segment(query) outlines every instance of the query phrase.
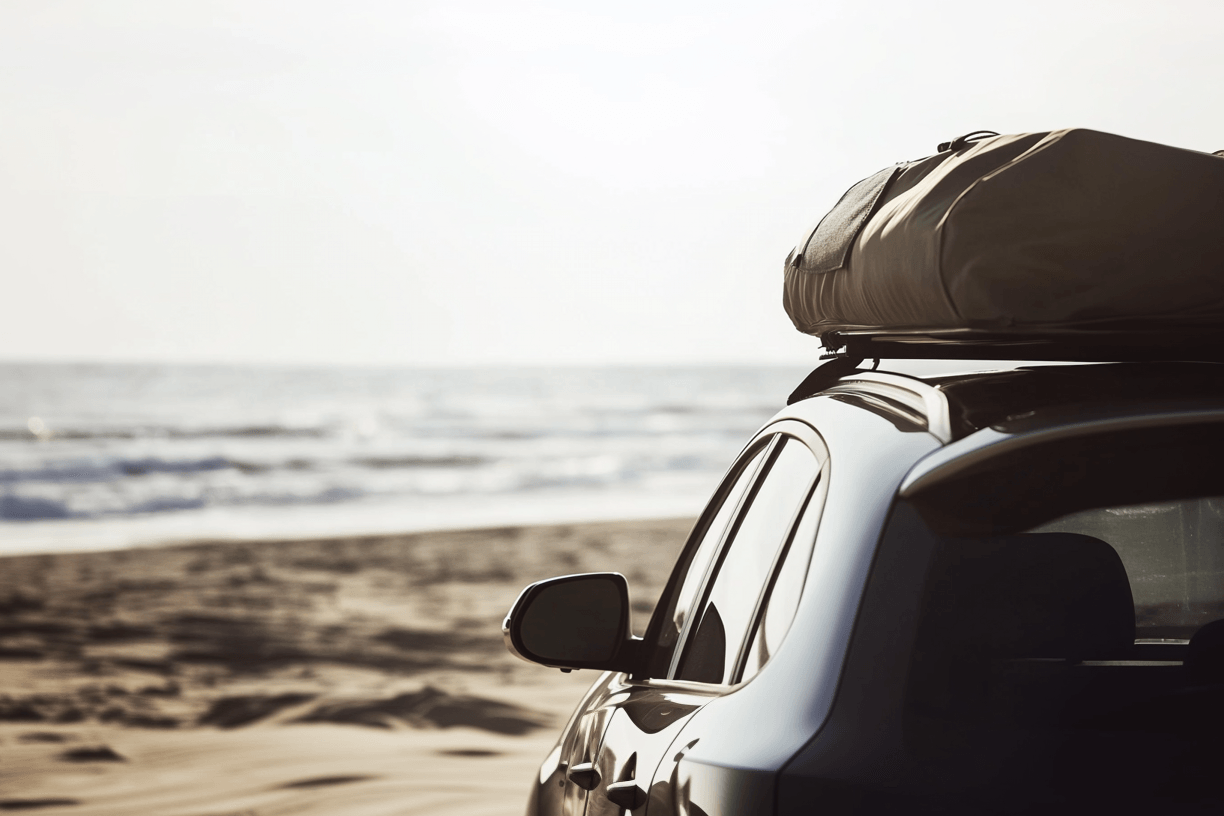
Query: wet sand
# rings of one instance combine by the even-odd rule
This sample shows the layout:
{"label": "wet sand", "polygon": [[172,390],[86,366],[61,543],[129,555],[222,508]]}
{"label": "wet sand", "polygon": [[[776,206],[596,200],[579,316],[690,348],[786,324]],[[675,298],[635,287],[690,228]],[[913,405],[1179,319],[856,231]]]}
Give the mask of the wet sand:
{"label": "wet sand", "polygon": [[166,816],[237,816],[241,814],[520,814],[533,774],[583,691],[596,677],[588,672],[565,674],[521,662],[504,651],[500,622],[521,588],[539,577],[611,569],[629,577],[636,629],[643,627],[692,521],[687,519],[525,527],[304,541],[214,542],[107,552],[0,558],[0,810],[75,815],[154,813]]}

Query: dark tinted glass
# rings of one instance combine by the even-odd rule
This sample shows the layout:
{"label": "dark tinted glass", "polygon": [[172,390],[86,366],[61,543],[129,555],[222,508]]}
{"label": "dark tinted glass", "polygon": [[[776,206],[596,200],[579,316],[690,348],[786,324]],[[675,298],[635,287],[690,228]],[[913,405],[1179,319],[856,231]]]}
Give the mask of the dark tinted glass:
{"label": "dark tinted glass", "polygon": [[[913,756],[940,756],[940,766],[956,769],[956,783],[983,800],[1015,803],[1014,812],[1049,812],[1048,801],[1085,803],[1079,809],[1115,813],[1224,813],[1217,773],[1224,760],[1219,741],[1224,683],[1224,499],[1191,497],[1182,500],[1120,504],[1071,513],[1023,533],[976,536],[944,536],[906,531],[897,539],[932,549],[906,681],[905,740]],[[1166,474],[1133,472],[1127,478],[1160,482]]]}
{"label": "dark tinted glass", "polygon": [[652,676],[664,676],[670,667],[674,649],[686,619],[695,604],[709,566],[732,518],[766,451],[766,446],[762,445],[737,473],[732,475],[733,481],[696,546],[689,551],[688,561],[677,568],[684,570],[679,585],[657,613],[661,618],[649,671]]}
{"label": "dark tinted glass", "polygon": [[1212,497],[1148,504],[1095,509],[1072,514],[1036,529],[1042,532],[1070,532],[1090,535],[1109,543],[1119,555],[1127,573],[1135,607],[1137,637],[1187,639],[1202,625],[1224,617],[1224,498]]}
{"label": "dark tinted glass", "polygon": [[708,592],[695,633],[691,635],[677,675],[678,679],[715,683],[730,682],[736,657],[752,622],[759,598],[770,576],[780,549],[786,539],[801,503],[808,495],[819,468],[818,461],[808,448],[795,439],[787,439],[752,498],[729,545],[725,547],[712,586]]}
{"label": "dark tinted glass", "polygon": [[784,553],[755,630],[740,680],[750,678],[766,664],[789,630],[795,614],[807,574],[822,509],[821,498],[823,491],[816,489],[808,501],[796,531]]}
{"label": "dark tinted glass", "polygon": [[625,615],[618,584],[609,578],[587,577],[543,587],[524,611],[520,629],[523,645],[541,659],[564,661],[602,661],[611,659],[619,642],[626,635],[621,630]]}

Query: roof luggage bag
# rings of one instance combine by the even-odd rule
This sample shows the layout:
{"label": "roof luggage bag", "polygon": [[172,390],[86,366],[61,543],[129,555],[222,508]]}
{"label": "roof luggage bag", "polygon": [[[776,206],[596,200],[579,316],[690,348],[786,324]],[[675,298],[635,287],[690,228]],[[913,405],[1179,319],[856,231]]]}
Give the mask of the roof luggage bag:
{"label": "roof luggage bag", "polygon": [[785,261],[784,307],[797,328],[835,349],[853,338],[924,343],[929,349],[911,356],[941,356],[928,346],[961,342],[1055,340],[1064,348],[1109,337],[1155,337],[1171,332],[1213,338],[1224,348],[1224,157],[1087,130],[1066,130],[1005,136],[972,134],[942,146],[938,155],[886,169],[853,186]]}

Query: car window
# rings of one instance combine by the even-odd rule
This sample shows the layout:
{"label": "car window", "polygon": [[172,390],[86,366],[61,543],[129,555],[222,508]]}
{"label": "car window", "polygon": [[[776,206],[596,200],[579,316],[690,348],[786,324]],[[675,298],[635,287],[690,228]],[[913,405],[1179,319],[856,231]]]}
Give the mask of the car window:
{"label": "car window", "polygon": [[1146,504],[1101,508],[1074,513],[1036,528],[1037,532],[1067,532],[1092,536],[1108,543],[1117,553],[1128,576],[1135,612],[1138,639],[1187,639],[1203,625],[1224,616],[1224,497],[1206,497]]}
{"label": "car window", "polygon": [[802,502],[808,497],[819,469],[819,462],[811,451],[797,439],[789,438],[773,454],[766,475],[759,482],[716,566],[713,580],[705,592],[695,626],[689,625],[690,632],[676,675],[676,679],[713,683],[730,682],[741,647],[755,616],[758,601],[772,573],[776,558],[790,531]]}
{"label": "car window", "polygon": [[758,622],[754,629],[745,662],[737,681],[751,678],[766,664],[789,630],[795,614],[806,578],[822,509],[824,492],[818,483],[807,501],[794,534],[779,557],[780,565],[775,571],[774,583],[768,591]]}
{"label": "car window", "polygon": [[740,503],[768,450],[769,438],[762,441],[753,453],[730,472],[724,485],[726,489],[716,493],[714,501],[702,516],[710,519],[695,545],[689,547],[687,557],[677,567],[677,576],[669,583],[670,594],[661,599],[652,630],[656,631],[648,672],[649,676],[665,676],[670,668],[676,643],[703,584],[709,566]]}
{"label": "car window", "polygon": [[[931,535],[933,545],[907,678],[906,737],[917,752],[954,745],[948,734],[965,734],[968,727],[1026,734],[1016,745],[1054,746],[1042,732],[1061,740],[1093,735],[1082,755],[1060,795],[1099,796],[1103,779],[1138,779],[1152,791],[1156,782],[1179,794],[1205,789],[1214,774],[1172,775],[1178,767],[1204,767],[1219,760],[1198,754],[1215,735],[1218,693],[1224,677],[1224,497],[1195,498],[1110,506],[1074,512],[1021,533],[975,537]],[[1020,748],[1006,761],[1021,769],[1038,756]],[[1150,761],[1158,744],[1162,756],[1176,757],[1164,766]],[[973,741],[956,738],[971,753]]]}

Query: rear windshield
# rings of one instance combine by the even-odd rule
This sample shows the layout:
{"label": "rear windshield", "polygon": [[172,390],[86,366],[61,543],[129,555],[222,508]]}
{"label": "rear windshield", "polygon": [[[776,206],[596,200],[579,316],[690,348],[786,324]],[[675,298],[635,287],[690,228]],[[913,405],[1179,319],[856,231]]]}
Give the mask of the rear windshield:
{"label": "rear windshield", "polygon": [[[1157,813],[1224,812],[1224,795],[1212,781],[1224,763],[1220,735],[1224,722],[1224,496],[1081,510],[1017,533],[963,537],[933,535],[906,685],[905,739],[912,755],[930,764],[929,778],[958,790],[965,786],[1011,797],[1018,790],[1040,800],[1080,801],[1086,805],[1104,796]],[[1168,802],[1194,803],[1189,811],[1168,808]]]}
{"label": "rear windshield", "polygon": [[1149,504],[1095,509],[1072,514],[1036,528],[1033,532],[1058,532],[1084,534],[1104,541],[1118,554],[1124,567],[1133,598],[1138,639],[1188,640],[1202,625],[1224,617],[1224,496]]}
{"label": "rear windshield", "polygon": [[[1199,423],[1142,424],[1073,436],[1018,437],[992,455],[929,480],[906,498],[926,529],[914,531],[909,540],[928,554],[906,682],[905,737],[912,755],[933,763],[925,772],[958,791],[977,786],[1007,799],[1021,794],[1033,802],[1012,812],[1046,812],[1034,802],[1073,801],[1077,812],[1224,813],[1224,789],[1214,782],[1224,764],[1224,518],[1224,424],[1207,417]],[[997,812],[994,808],[966,808],[965,812]]]}

